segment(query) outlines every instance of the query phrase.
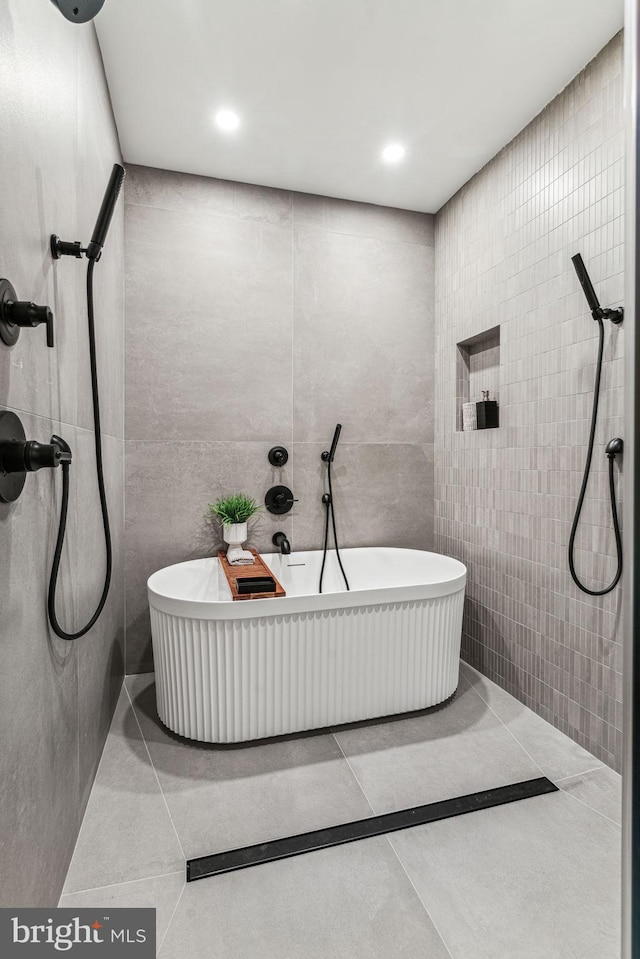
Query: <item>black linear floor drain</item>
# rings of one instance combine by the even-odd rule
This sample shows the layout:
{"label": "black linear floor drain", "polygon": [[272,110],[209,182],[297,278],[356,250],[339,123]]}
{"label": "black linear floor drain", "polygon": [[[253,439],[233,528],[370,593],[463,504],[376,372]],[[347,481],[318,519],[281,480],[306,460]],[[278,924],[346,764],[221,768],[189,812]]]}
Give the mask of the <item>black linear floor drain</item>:
{"label": "black linear floor drain", "polygon": [[186,865],[188,882],[364,839],[533,797],[558,791],[557,787],[546,776],[521,782],[410,808],[279,839],[188,860]]}

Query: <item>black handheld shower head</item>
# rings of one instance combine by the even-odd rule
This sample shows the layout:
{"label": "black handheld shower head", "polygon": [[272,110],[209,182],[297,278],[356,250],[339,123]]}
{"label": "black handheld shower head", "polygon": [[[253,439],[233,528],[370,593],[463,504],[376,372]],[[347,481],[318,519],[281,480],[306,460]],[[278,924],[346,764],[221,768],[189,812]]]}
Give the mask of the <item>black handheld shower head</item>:
{"label": "black handheld shower head", "polygon": [[101,9],[106,0],[50,0],[58,8],[65,18],[72,22],[79,23],[84,23],[92,20]]}
{"label": "black handheld shower head", "polygon": [[329,462],[333,462],[336,450],[342,427],[341,424],[337,424],[331,446],[329,458]]}
{"label": "black handheld shower head", "polygon": [[571,258],[579,280],[585,294],[590,309],[594,319],[600,318],[600,304],[592,284],[581,255],[578,253]]}
{"label": "black handheld shower head", "polygon": [[321,454],[321,457],[324,462],[332,463],[334,459],[335,453],[342,427],[341,424],[337,424],[334,433],[331,445],[330,451],[326,451]]}
{"label": "black handheld shower head", "polygon": [[605,318],[617,325],[623,321],[624,315],[624,311],[622,307],[618,308],[602,308],[595,292],[585,265],[580,254],[576,254],[571,258],[579,280],[584,292],[594,320],[601,322]]}
{"label": "black handheld shower head", "polygon": [[81,245],[80,241],[62,241],[55,233],[50,236],[50,246],[52,257],[57,260],[66,255],[81,258],[84,252],[90,261],[98,261],[105,241],[126,170],[118,164],[114,164],[93,231],[91,240],[86,248]]}
{"label": "black handheld shower head", "polygon": [[91,260],[98,260],[104,244],[125,174],[124,168],[118,164],[114,164],[98,215],[91,240],[86,251],[87,258]]}

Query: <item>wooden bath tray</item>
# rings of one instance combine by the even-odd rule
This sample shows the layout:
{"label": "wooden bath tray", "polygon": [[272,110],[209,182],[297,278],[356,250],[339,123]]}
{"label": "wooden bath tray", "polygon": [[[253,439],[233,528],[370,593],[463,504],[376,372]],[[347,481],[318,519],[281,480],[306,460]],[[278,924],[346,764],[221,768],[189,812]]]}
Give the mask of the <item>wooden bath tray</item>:
{"label": "wooden bath tray", "polygon": [[[254,557],[254,565],[242,565],[232,566],[227,562],[226,552],[218,551],[218,557],[228,583],[234,601],[248,600],[286,596],[286,592],[273,573],[264,562],[255,549],[249,549]],[[238,593],[236,580],[240,578],[261,578],[265,576],[271,577],[276,582],[276,590],[272,592],[250,593]]]}

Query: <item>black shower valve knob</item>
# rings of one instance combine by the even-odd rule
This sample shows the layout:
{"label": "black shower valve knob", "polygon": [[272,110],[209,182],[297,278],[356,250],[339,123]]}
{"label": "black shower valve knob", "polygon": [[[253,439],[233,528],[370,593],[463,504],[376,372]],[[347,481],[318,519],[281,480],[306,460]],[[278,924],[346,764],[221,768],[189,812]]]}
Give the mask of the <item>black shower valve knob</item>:
{"label": "black shower valve knob", "polygon": [[21,328],[34,328],[43,323],[46,324],[47,346],[53,348],[54,344],[53,321],[53,314],[48,306],[39,306],[32,302],[26,301],[15,302],[9,301],[5,303],[5,316],[8,316],[10,322]]}
{"label": "black shower valve knob", "polygon": [[29,472],[34,472],[42,468],[56,468],[59,464],[60,451],[57,446],[50,444],[43,444],[32,440],[25,443],[24,456],[24,468]]}
{"label": "black shower valve knob", "polygon": [[61,465],[71,463],[72,456],[71,449],[65,441],[54,434],[48,444],[41,444],[36,441],[27,442],[25,450],[25,467],[27,471],[35,471],[45,467],[56,468]]}
{"label": "black shower valve knob", "polygon": [[274,446],[269,450],[268,457],[270,464],[276,467],[283,467],[287,463],[289,456],[287,449],[282,446]]}
{"label": "black shower valve knob", "polygon": [[34,328],[42,324],[46,325],[47,346],[53,348],[54,344],[53,314],[49,306],[40,306],[30,301],[22,301],[18,300],[15,290],[8,280],[0,279],[0,338],[8,345],[14,345],[19,338],[20,328]]}
{"label": "black shower valve knob", "polygon": [[34,440],[26,441],[12,440],[0,444],[0,455],[2,471],[6,474],[25,472],[34,472],[44,468],[56,468],[63,463],[71,463],[71,451],[63,440],[64,448],[56,441],[60,438],[53,436],[50,443],[44,444]]}
{"label": "black shower valve knob", "polygon": [[34,440],[27,440],[23,426],[18,416],[10,410],[0,410],[0,502],[9,503],[15,501],[20,495],[23,489],[27,474],[43,468],[55,468],[62,465],[64,471],[71,462],[72,454],[69,445],[59,436],[53,435],[49,444],[42,444]]}
{"label": "black shower valve knob", "polygon": [[292,504],[298,501],[296,498],[287,496],[285,493],[279,493],[274,496],[274,504],[279,507],[282,507],[288,504]]}
{"label": "black shower valve knob", "polygon": [[268,511],[276,515],[280,515],[290,511],[294,502],[299,501],[293,495],[291,490],[287,486],[278,485],[270,488],[265,497],[265,505]]}

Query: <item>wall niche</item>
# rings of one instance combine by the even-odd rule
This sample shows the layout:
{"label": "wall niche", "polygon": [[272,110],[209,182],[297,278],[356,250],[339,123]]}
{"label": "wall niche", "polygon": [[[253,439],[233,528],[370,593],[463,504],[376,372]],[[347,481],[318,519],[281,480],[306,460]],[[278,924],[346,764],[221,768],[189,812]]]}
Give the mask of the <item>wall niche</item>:
{"label": "wall niche", "polygon": [[456,358],[457,368],[457,389],[456,430],[463,431],[463,404],[471,402],[480,402],[483,398],[483,391],[489,391],[489,399],[498,401],[498,410],[500,403],[499,393],[500,375],[500,326],[495,326],[457,343],[457,354]]}

